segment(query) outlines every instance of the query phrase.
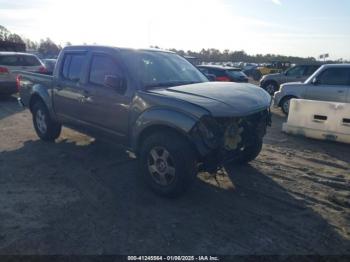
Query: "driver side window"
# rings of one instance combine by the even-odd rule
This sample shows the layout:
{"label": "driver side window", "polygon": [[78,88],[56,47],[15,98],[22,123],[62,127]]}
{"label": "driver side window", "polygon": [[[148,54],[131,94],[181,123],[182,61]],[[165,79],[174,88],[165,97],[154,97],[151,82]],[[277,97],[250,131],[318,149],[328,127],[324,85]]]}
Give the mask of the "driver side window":
{"label": "driver side window", "polygon": [[318,79],[319,84],[324,85],[350,85],[349,81],[350,75],[350,68],[329,68],[322,72]]}
{"label": "driver side window", "polygon": [[110,57],[106,55],[94,55],[91,63],[89,77],[89,82],[93,84],[102,86],[104,85],[105,77],[108,75],[118,76],[122,76],[121,70],[120,69],[116,62]]}

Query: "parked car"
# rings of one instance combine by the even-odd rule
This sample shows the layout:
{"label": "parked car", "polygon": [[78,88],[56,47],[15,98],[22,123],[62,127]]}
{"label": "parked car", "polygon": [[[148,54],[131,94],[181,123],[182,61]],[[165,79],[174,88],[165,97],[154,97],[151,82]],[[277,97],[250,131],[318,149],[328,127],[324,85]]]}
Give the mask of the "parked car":
{"label": "parked car", "polygon": [[42,61],[44,64],[46,68],[46,73],[50,75],[53,73],[54,68],[57,61],[57,59],[42,59]]}
{"label": "parked car", "polygon": [[260,86],[264,89],[270,94],[273,95],[279,88],[281,84],[289,82],[303,82],[311,75],[321,66],[319,65],[298,65],[293,67],[292,67],[287,70],[286,71],[281,73],[269,74],[262,77],[260,81]]}
{"label": "parked car", "polygon": [[9,52],[0,52],[0,95],[9,95],[17,93],[16,84],[16,74],[12,71],[20,70],[32,72],[44,72],[46,71],[45,67],[39,59],[34,55],[25,53]]}
{"label": "parked car", "polygon": [[238,68],[222,66],[221,66],[200,65],[196,67],[202,72],[207,75],[209,74],[214,75],[216,77],[215,81],[236,82],[248,82],[248,77]]}
{"label": "parked car", "polygon": [[257,67],[253,73],[253,78],[255,81],[259,81],[264,75],[281,73],[287,69],[291,67],[292,64],[290,62],[282,61],[274,61],[274,62],[262,65],[262,66]]}
{"label": "parked car", "polygon": [[263,89],[250,84],[209,82],[201,72],[184,58],[172,52],[157,50],[139,50],[98,46],[68,46],[60,54],[52,76],[25,72],[20,72],[20,103],[29,108],[32,113],[35,131],[42,140],[52,141],[59,137],[62,125],[66,125],[84,133],[121,144],[138,157],[143,176],[154,191],[165,196],[177,196],[187,188],[195,178],[198,168],[214,173],[224,162],[245,163],[254,159],[260,152],[267,126],[270,121],[269,109],[271,98]]}
{"label": "parked car", "polygon": [[289,109],[289,103],[292,98],[300,98],[313,100],[330,101],[348,103],[350,103],[350,64],[330,64],[322,66],[311,76],[303,83],[302,82],[296,83],[290,83],[282,84],[280,90],[274,93],[274,105],[281,108],[284,113],[288,115]]}

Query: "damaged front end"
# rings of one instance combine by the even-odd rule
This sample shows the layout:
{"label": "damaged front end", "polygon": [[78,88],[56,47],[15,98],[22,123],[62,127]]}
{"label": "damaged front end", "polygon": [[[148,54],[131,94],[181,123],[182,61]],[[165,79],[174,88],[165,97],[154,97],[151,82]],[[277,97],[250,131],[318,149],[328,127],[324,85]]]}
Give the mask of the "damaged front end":
{"label": "damaged front end", "polygon": [[200,160],[202,164],[201,169],[208,172],[214,172],[224,164],[233,161],[241,156],[245,149],[257,143],[261,143],[263,138],[266,133],[266,127],[271,124],[271,115],[269,109],[267,109],[257,113],[243,117],[219,117],[215,118],[210,116],[204,116],[191,131],[191,135],[199,153],[201,158]]}

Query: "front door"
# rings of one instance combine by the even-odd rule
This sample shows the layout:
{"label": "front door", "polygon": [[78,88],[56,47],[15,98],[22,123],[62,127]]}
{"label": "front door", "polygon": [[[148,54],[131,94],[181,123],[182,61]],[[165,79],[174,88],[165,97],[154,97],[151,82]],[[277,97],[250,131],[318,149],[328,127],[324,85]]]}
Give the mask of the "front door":
{"label": "front door", "polygon": [[348,93],[350,83],[349,82],[350,68],[342,67],[335,67],[326,69],[318,75],[316,82],[308,85],[304,98],[314,100],[328,101],[341,102],[347,102],[347,91]]}
{"label": "front door", "polygon": [[131,97],[119,92],[118,91],[104,84],[106,76],[126,77],[116,58],[103,53],[92,54],[87,82],[84,86],[85,97],[82,106],[82,112],[81,116],[82,120],[95,129],[99,129],[113,135],[117,135],[121,140],[121,142],[126,141],[128,130],[128,114]]}

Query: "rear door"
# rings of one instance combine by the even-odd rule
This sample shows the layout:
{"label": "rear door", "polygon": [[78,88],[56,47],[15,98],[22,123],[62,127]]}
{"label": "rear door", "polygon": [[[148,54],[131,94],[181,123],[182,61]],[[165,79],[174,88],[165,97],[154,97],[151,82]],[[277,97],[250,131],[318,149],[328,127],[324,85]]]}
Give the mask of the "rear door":
{"label": "rear door", "polygon": [[307,99],[326,101],[343,102],[347,102],[348,95],[350,82],[349,78],[350,72],[350,68],[342,67],[336,67],[332,68],[328,68],[321,72],[317,77],[317,82],[314,84],[309,84],[307,88],[306,92],[304,96]]}
{"label": "rear door", "polygon": [[82,110],[81,119],[95,129],[99,129],[113,135],[117,135],[120,139],[124,139],[128,131],[128,113],[131,97],[119,93],[114,89],[104,85],[104,83],[106,76],[115,76],[125,78],[127,78],[124,70],[118,58],[109,54],[102,52],[93,52],[91,58],[88,71],[89,71],[84,87],[86,96],[82,105]]}
{"label": "rear door", "polygon": [[59,80],[54,85],[54,107],[57,114],[61,121],[70,123],[74,123],[78,122],[81,117],[81,105],[83,101],[84,97],[84,90],[82,87],[83,70],[86,65],[86,52],[78,52],[68,52],[64,55],[59,72]]}

